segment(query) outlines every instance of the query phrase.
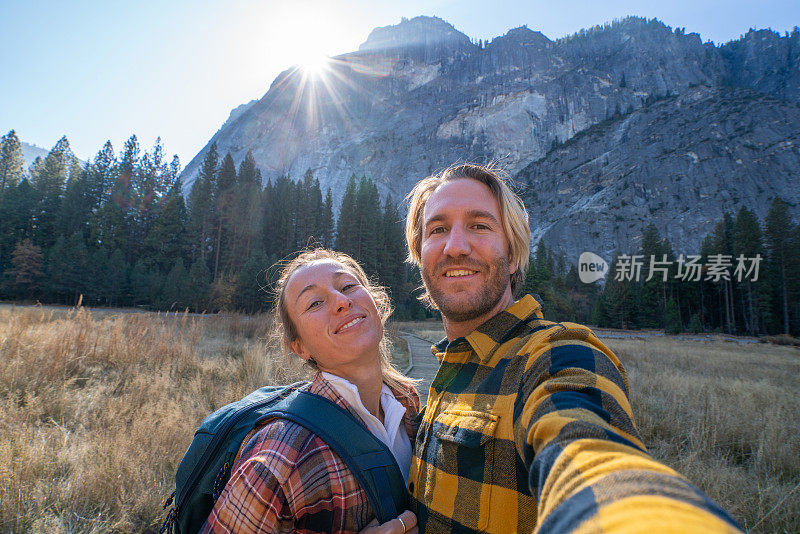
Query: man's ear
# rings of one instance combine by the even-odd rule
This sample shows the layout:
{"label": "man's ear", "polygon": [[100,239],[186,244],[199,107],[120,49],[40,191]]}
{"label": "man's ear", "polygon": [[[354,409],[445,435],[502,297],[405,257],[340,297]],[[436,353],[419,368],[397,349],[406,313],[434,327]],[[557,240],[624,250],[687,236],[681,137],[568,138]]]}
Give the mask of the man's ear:
{"label": "man's ear", "polygon": [[289,345],[290,350],[302,359],[307,361],[311,356],[310,352],[308,352],[301,340],[299,338],[290,342]]}

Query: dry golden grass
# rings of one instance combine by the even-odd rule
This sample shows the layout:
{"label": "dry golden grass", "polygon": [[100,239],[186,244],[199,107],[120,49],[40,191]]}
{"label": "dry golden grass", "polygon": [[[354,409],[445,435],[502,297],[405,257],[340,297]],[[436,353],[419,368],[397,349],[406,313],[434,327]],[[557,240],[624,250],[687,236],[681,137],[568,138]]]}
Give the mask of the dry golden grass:
{"label": "dry golden grass", "polygon": [[0,532],[153,532],[163,517],[161,502],[172,492],[174,472],[201,419],[219,406],[239,398],[260,385],[293,381],[302,374],[300,367],[282,355],[267,353],[261,338],[269,328],[266,318],[169,316],[149,314],[100,314],[96,317],[84,308],[76,311],[0,308]]}
{"label": "dry golden grass", "polygon": [[608,340],[607,344],[620,357],[628,373],[633,408],[641,434],[652,455],[680,472],[726,509],[749,531],[769,533],[800,533],[800,383],[800,352],[798,348],[716,340],[701,342],[672,337]]}

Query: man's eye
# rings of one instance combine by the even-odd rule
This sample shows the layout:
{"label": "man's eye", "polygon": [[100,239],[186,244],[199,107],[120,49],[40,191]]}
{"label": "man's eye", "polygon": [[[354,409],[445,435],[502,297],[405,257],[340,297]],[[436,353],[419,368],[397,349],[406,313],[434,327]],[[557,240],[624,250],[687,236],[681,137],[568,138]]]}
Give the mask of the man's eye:
{"label": "man's eye", "polygon": [[313,309],[314,308],[320,305],[323,302],[320,300],[315,300],[311,302],[307,308],[307,310]]}
{"label": "man's eye", "polygon": [[445,231],[444,227],[439,226],[434,228],[430,231],[430,235],[439,234],[437,233],[442,233]]}
{"label": "man's eye", "polygon": [[346,283],[342,288],[343,291],[347,291],[358,286],[358,284],[354,283]]}
{"label": "man's eye", "polygon": [[491,228],[487,225],[482,223],[476,223],[474,226],[475,229],[482,230],[488,230]]}

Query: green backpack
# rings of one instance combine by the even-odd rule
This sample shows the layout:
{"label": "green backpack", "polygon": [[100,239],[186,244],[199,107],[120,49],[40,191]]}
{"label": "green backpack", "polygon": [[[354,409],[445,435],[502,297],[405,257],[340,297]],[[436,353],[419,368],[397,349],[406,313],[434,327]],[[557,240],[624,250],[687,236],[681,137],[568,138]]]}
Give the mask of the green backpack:
{"label": "green backpack", "polygon": [[288,386],[262,387],[240,400],[220,408],[206,418],[195,433],[193,441],[180,463],[176,475],[176,489],[164,505],[164,509],[174,503],[159,533],[195,534],[201,529],[230,477],[235,457],[245,436],[260,423],[269,419],[280,418],[296,422],[322,438],[341,459],[353,473],[366,493],[380,524],[396,517],[408,507],[408,496],[402,475],[391,451],[346,410],[329,400],[306,391],[309,382],[299,382]]}

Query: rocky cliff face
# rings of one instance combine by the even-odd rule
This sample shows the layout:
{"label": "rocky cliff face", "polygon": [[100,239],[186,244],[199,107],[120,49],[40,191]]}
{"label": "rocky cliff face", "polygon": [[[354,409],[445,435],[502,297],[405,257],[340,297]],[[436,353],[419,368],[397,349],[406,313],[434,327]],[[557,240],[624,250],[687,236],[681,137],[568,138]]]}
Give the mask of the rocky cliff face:
{"label": "rocky cliff face", "polygon": [[725,210],[734,213],[744,204],[764,219],[772,198],[779,197],[798,207],[800,200],[800,106],[746,89],[697,87],[676,96],[665,98],[623,116],[616,116],[581,133],[519,172],[515,177],[530,214],[530,223],[534,240],[544,238],[548,245],[562,250],[573,263],[583,251],[593,251],[610,260],[616,251],[635,255],[640,247],[641,229],[651,222],[672,242],[676,254],[696,254],[704,237],[710,232]]}
{"label": "rocky cliff face", "polygon": [[[263,98],[236,111],[208,143],[216,142],[220,153],[230,152],[238,164],[251,149],[266,180],[284,174],[300,179],[309,167],[338,202],[352,173],[373,178],[383,193],[402,198],[418,179],[458,161],[499,161],[509,173],[530,180],[532,193],[526,196],[535,236],[570,251],[586,248],[597,240],[592,232],[613,236],[603,240],[602,250],[623,247],[656,213],[676,248],[693,248],[701,225],[720,217],[722,208],[757,207],[772,192],[793,193],[800,174],[795,140],[800,94],[800,34],[781,36],[769,31],[750,32],[740,40],[718,47],[701,41],[700,36],[671,30],[660,22],[631,18],[555,41],[523,26],[487,43],[475,44],[440,18],[419,17],[373,31],[358,51],[335,58],[327,75],[314,79],[295,69],[280,74]],[[597,171],[574,171],[566,161],[583,163],[606,153],[610,168],[588,185],[580,180]],[[665,194],[654,192],[663,182],[666,163],[674,177],[683,164],[687,182]],[[548,194],[566,188],[588,198],[560,211],[547,203],[567,198]],[[208,146],[188,164],[182,179],[189,190]],[[605,126],[563,149],[550,150],[601,123]],[[570,228],[576,221],[601,227],[585,231]],[[612,206],[626,198],[618,211]],[[687,124],[699,131],[690,135]]]}

